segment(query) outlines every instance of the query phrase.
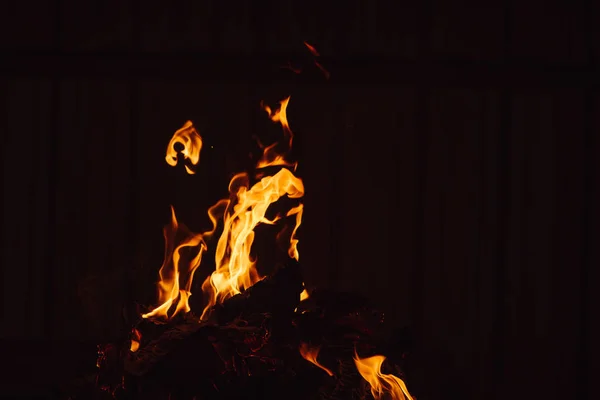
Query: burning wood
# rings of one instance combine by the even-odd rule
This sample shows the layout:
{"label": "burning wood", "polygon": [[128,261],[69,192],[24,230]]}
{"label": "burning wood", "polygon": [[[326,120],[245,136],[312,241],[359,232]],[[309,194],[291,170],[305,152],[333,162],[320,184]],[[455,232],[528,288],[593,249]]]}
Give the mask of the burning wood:
{"label": "burning wood", "polygon": [[[290,97],[281,101],[278,111],[262,105],[270,119],[281,124],[285,141],[262,147],[263,155],[257,165],[262,174],[257,182],[250,186],[250,176],[245,173],[234,175],[229,186],[229,197],[218,202],[207,211],[214,227],[209,232],[192,233],[178,222],[173,207],[170,222],[164,229],[165,255],[159,274],[157,306],[141,314],[129,337],[121,343],[102,347],[99,352],[97,386],[108,399],[228,399],[253,397],[265,399],[346,399],[361,398],[413,400],[400,377],[381,372],[385,357],[378,354],[388,349],[392,336],[383,323],[383,315],[374,311],[363,298],[355,295],[318,291],[309,294],[303,282],[299,261],[297,230],[301,223],[303,207],[301,201],[269,221],[266,216],[270,206],[284,196],[299,202],[304,194],[304,183],[291,171],[298,165],[286,159],[294,138],[286,117]],[[287,262],[264,278],[256,270],[256,258],[251,256],[256,227],[261,224],[273,225],[289,217],[293,224],[290,236],[286,238]],[[200,315],[193,314],[189,304],[194,274],[218,229],[221,233],[216,243],[213,273],[203,282],[202,289],[207,302]],[[173,146],[178,142],[185,160],[197,166],[203,139],[188,121],[172,138],[167,150],[166,161],[174,166],[179,158]],[[270,176],[266,173],[274,167],[280,168]],[[72,398],[91,398],[89,393]],[[393,354],[387,354],[394,361],[401,359]],[[372,357],[359,358],[358,352]],[[195,172],[186,165],[189,175]]]}

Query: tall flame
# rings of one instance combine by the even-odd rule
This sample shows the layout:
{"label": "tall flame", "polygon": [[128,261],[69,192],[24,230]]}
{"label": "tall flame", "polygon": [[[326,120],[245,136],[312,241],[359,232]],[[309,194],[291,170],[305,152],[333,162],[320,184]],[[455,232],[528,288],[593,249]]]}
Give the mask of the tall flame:
{"label": "tall flame", "polygon": [[[270,205],[284,196],[291,198],[301,198],[304,194],[304,186],[302,180],[298,178],[287,168],[282,168],[275,175],[264,177],[250,188],[248,183],[249,179],[246,173],[237,174],[231,179],[229,187],[231,200],[222,200],[222,205],[226,205],[223,217],[223,231],[218,241],[215,253],[215,270],[204,282],[202,288],[209,298],[201,317],[203,319],[212,306],[232,296],[240,293],[262,279],[256,268],[256,260],[250,255],[255,234],[254,230],[258,224],[273,224],[279,217],[272,221],[266,219],[266,213]],[[273,112],[270,107],[263,105],[272,121],[280,123],[287,143],[286,152],[291,148],[293,134],[288,124],[286,111],[290,96],[280,102],[281,108]],[[277,149],[277,141],[267,147],[263,147],[263,155],[256,168],[263,168],[269,166],[292,166]],[[287,212],[286,216],[295,216],[295,225],[290,239],[289,256],[298,260],[299,256],[297,245],[296,233],[301,221],[303,207],[301,203]],[[216,219],[213,219],[213,232],[216,227]]]}
{"label": "tall flame", "polygon": [[[196,166],[199,161],[200,152],[202,147],[202,138],[196,130],[191,121],[187,121],[182,127],[175,132],[168,145],[165,158],[167,163],[172,166],[176,166],[178,159],[178,153],[175,148],[175,144],[181,144],[184,148],[180,151],[184,157],[184,160],[188,160],[192,165]],[[191,169],[188,165],[184,165],[188,174],[195,174],[195,171]]]}
{"label": "tall flame", "polygon": [[[182,311],[189,312],[190,308],[188,302],[194,273],[200,264],[205,247],[202,234],[195,234],[190,232],[178,223],[174,208],[171,206],[171,222],[164,228],[163,232],[165,243],[165,253],[162,266],[159,271],[158,294],[159,306],[150,312],[142,315],[143,318],[150,318],[156,321],[164,322]],[[186,254],[182,256],[184,252],[197,251],[191,258]],[[175,301],[177,301],[175,309],[171,316],[169,313]],[[183,240],[176,246],[177,236],[183,236]],[[182,276],[185,283],[181,288],[180,281]]]}
{"label": "tall flame", "polygon": [[334,376],[333,372],[319,363],[317,360],[318,355],[320,351],[320,347],[316,346],[312,347],[305,343],[301,343],[299,351],[302,357],[306,360],[310,362],[324,371],[330,376]]}
{"label": "tall flame", "polygon": [[[160,321],[168,320],[178,313],[191,311],[188,302],[194,272],[200,264],[203,253],[206,249],[205,240],[211,238],[217,228],[218,220],[223,219],[223,231],[217,243],[215,254],[215,270],[205,281],[202,286],[203,292],[209,296],[201,317],[203,319],[212,306],[250,287],[262,278],[256,268],[256,261],[251,255],[251,249],[254,239],[256,226],[260,224],[274,224],[281,216],[276,217],[273,221],[266,219],[268,207],[283,196],[296,199],[303,197],[304,189],[302,180],[298,178],[287,168],[281,168],[276,174],[264,177],[250,188],[247,173],[239,173],[232,178],[229,185],[230,198],[220,200],[207,211],[213,226],[211,231],[200,234],[192,233],[179,227],[173,207],[171,222],[164,230],[165,246],[165,255],[162,267],[159,272],[158,297],[159,306],[142,317]],[[285,140],[282,152],[278,150],[278,142],[263,148],[263,155],[256,167],[261,168],[276,166],[287,167],[296,165],[285,160],[285,154],[291,149],[293,134],[288,124],[286,111],[290,96],[280,102],[280,108],[274,111],[268,106],[261,104],[271,120],[281,124]],[[177,152],[174,147],[177,142],[183,145],[182,155],[195,166],[198,162],[203,141],[189,120],[173,136],[167,149],[166,162],[173,166],[177,164]],[[299,260],[297,230],[301,223],[303,205],[299,204],[285,213],[287,217],[295,216],[295,222],[290,239],[288,251],[289,257]],[[188,260],[182,257],[184,248],[196,248],[196,255]],[[180,287],[180,274],[184,272],[187,278],[185,286]],[[182,232],[186,238],[176,247],[176,236],[180,237]],[[191,174],[195,173],[186,164],[186,171]],[[174,312],[170,313],[174,304],[176,304]]]}
{"label": "tall flame", "polygon": [[414,400],[409,393],[407,388],[403,380],[391,374],[382,374],[381,369],[382,365],[385,360],[384,356],[378,355],[367,358],[361,358],[355,353],[354,360],[359,373],[371,386],[371,392],[375,400],[382,400],[386,395],[392,400]]}

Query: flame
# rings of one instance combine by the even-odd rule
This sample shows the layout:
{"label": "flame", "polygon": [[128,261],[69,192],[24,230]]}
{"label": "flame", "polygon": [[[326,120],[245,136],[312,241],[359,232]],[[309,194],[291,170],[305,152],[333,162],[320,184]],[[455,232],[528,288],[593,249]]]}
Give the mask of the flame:
{"label": "flame", "polygon": [[[254,238],[254,228],[261,223],[273,224],[273,221],[266,220],[265,215],[269,206],[280,198],[285,195],[291,198],[301,198],[304,194],[303,182],[289,170],[284,168],[274,175],[265,177],[249,189],[245,185],[240,185],[235,196],[237,202],[233,207],[229,207],[224,217],[224,225],[222,234],[217,244],[215,256],[216,271],[203,283],[203,291],[209,294],[209,301],[203,313],[203,317],[212,306],[246,289],[262,279],[256,269],[256,261],[252,258],[250,253]],[[238,174],[231,181],[230,190],[234,190],[235,182],[246,178],[245,174]],[[297,257],[296,239],[292,239],[289,252]],[[297,217],[297,224],[294,233],[299,223]]]}
{"label": "flame", "polygon": [[[213,226],[212,230],[201,234],[192,233],[179,226],[173,206],[171,223],[164,228],[165,252],[163,263],[159,271],[158,294],[159,306],[141,317],[150,318],[156,322],[165,322],[181,312],[190,312],[188,300],[191,295],[191,286],[194,272],[199,266],[206,247],[205,240],[210,239],[216,231],[219,219],[223,219],[223,231],[217,243],[215,251],[215,270],[203,283],[202,290],[209,297],[201,317],[203,319],[212,306],[232,296],[240,293],[262,279],[256,268],[256,261],[251,255],[255,227],[260,224],[273,224],[282,217],[278,216],[273,220],[267,220],[266,215],[268,207],[283,196],[296,199],[303,197],[304,189],[302,180],[298,178],[288,168],[282,168],[273,176],[266,176],[249,188],[249,176],[245,173],[239,173],[232,178],[229,185],[229,198],[220,200],[207,211]],[[278,151],[277,142],[267,147],[263,146],[263,155],[256,168],[275,166],[289,167],[297,165],[286,162],[284,154],[291,149],[293,134],[288,124],[286,111],[290,96],[280,102],[280,108],[274,111],[268,106],[263,105],[271,120],[281,124],[287,147],[283,153]],[[177,157],[174,147],[175,143],[184,144],[183,155],[195,166],[198,162],[203,141],[189,120],[175,133],[168,146],[166,160],[172,166],[176,165]],[[295,216],[295,224],[290,239],[288,251],[289,257],[299,260],[297,231],[301,221],[304,205],[300,204],[287,211],[286,217]],[[191,248],[196,251],[196,255],[187,261],[182,256],[184,248]],[[182,274],[187,277],[184,287],[179,287]],[[175,247],[177,238],[183,235],[184,239]],[[191,174],[195,172],[186,166],[186,171]],[[175,310],[171,313],[175,302]]]}
{"label": "flame", "polygon": [[317,360],[318,355],[320,351],[320,347],[316,346],[312,347],[305,343],[301,343],[299,350],[302,357],[324,371],[330,376],[334,376],[333,372],[319,363]]}
{"label": "flame", "polygon": [[[163,230],[165,242],[165,254],[162,265],[159,271],[158,294],[158,301],[160,305],[150,312],[142,315],[143,318],[151,318],[156,321],[166,321],[183,311],[184,313],[190,311],[188,300],[191,295],[191,287],[194,273],[200,264],[205,245],[202,234],[195,234],[188,231],[184,226],[180,226],[177,220],[174,209],[171,205],[171,221]],[[187,248],[193,249],[198,252],[188,260],[182,256],[182,251]],[[183,234],[184,238],[179,245],[175,246],[177,235]],[[184,286],[180,288],[181,273],[187,278]],[[177,301],[174,313],[168,315],[175,300]]]}
{"label": "flame", "polygon": [[304,44],[312,54],[316,57],[320,56],[319,52],[316,49],[316,48],[305,41],[304,40]]}
{"label": "flame", "polygon": [[309,298],[309,294],[307,290],[305,289],[301,292],[300,296],[300,300],[301,302],[308,299]]}
{"label": "flame", "polygon": [[407,388],[403,380],[391,374],[382,374],[381,369],[382,365],[385,360],[384,356],[378,355],[362,359],[355,353],[354,360],[359,373],[371,386],[371,392],[375,400],[383,399],[386,394],[391,400],[414,400],[409,393]]}
{"label": "flame", "polygon": [[[183,150],[180,152],[184,155],[184,160],[188,160],[193,166],[198,165],[200,153],[202,146],[202,138],[196,130],[191,121],[187,121],[180,129],[175,132],[167,147],[166,154],[166,162],[172,166],[177,166],[178,154],[174,147],[176,143],[183,145]],[[195,171],[191,169],[188,165],[184,165],[188,174],[195,174]]]}
{"label": "flame", "polygon": [[[287,108],[290,98],[289,96],[281,101],[280,102],[280,108],[274,111],[267,105],[261,102],[261,106],[267,113],[270,119],[274,122],[279,122],[283,128],[284,137],[287,141],[287,151],[291,150],[293,139],[293,133],[289,126],[287,118]],[[271,166],[282,166],[295,167],[296,165],[285,160],[285,154],[278,151],[277,148],[280,142],[276,142],[263,148],[263,155],[257,164],[257,168],[263,168]]]}
{"label": "flame", "polygon": [[141,338],[141,334],[138,330],[134,328],[132,331],[132,337],[131,341],[130,350],[131,352],[135,352],[138,351],[140,344]]}
{"label": "flame", "polygon": [[321,70],[327,80],[328,79],[330,78],[330,72],[322,66],[319,62],[315,61],[315,65]]}
{"label": "flame", "polygon": [[[324,75],[326,79],[330,79],[330,74],[328,70],[321,64],[317,61],[315,59],[314,63]],[[304,40],[304,44],[308,49],[314,57],[319,57],[320,55],[316,48],[305,41]]]}
{"label": "flame", "polygon": [[[283,196],[298,199],[304,196],[304,186],[302,180],[298,178],[287,168],[282,168],[274,176],[265,176],[250,188],[248,175],[241,172],[232,178],[229,185],[230,199],[221,200],[220,207],[224,207],[223,218],[223,231],[218,241],[215,253],[215,271],[203,282],[202,289],[208,296],[208,300],[200,319],[204,319],[211,307],[243,291],[262,279],[256,268],[256,261],[251,255],[251,249],[254,239],[256,225],[262,224],[274,224],[280,217],[268,221],[266,214],[268,207]],[[272,111],[270,107],[263,105],[271,120],[281,124],[287,144],[287,151],[291,148],[293,135],[287,120],[286,111],[290,96],[280,102],[280,110]],[[263,155],[256,168],[263,168],[269,166],[292,166],[277,149],[277,142],[263,149]],[[301,223],[303,205],[301,204],[287,211],[286,216],[295,216],[295,225],[290,239],[289,256],[298,260],[300,255],[297,248],[298,240],[296,236],[297,230]],[[213,233],[216,229],[217,213],[213,211]]]}

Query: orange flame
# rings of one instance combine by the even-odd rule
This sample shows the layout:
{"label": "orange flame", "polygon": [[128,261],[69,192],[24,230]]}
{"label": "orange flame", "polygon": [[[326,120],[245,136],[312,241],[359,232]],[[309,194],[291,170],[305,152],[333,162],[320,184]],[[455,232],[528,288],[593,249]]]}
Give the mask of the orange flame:
{"label": "orange flame", "polygon": [[[317,61],[315,59],[314,63],[321,71],[324,75],[326,79],[330,79],[330,74],[328,70],[321,64]],[[318,57],[320,56],[319,52],[317,51],[315,47],[304,41],[305,46],[306,46],[313,56]]]}
{"label": "orange flame", "polygon": [[[251,249],[254,239],[254,228],[260,224],[274,224],[279,218],[271,221],[266,218],[266,213],[270,205],[282,197],[301,198],[304,194],[304,186],[302,180],[298,178],[287,168],[282,168],[275,175],[264,177],[250,188],[248,175],[244,173],[237,174],[231,179],[229,187],[230,199],[221,200],[220,207],[224,207],[223,218],[223,231],[218,241],[215,253],[215,271],[203,282],[202,289],[209,298],[201,316],[203,320],[212,306],[240,293],[262,279],[256,268],[256,260],[251,257]],[[290,96],[280,102],[281,108],[275,111],[261,103],[271,120],[281,124],[287,144],[286,152],[291,148],[293,135],[288,123],[286,111]],[[292,166],[277,149],[278,142],[263,148],[263,155],[256,168],[272,166]],[[299,260],[296,233],[301,221],[303,207],[301,203],[287,212],[286,216],[296,216],[288,252],[289,256]],[[213,212],[213,233],[216,228],[216,212]]]}
{"label": "orange flame", "polygon": [[362,359],[355,353],[354,360],[358,371],[363,378],[371,385],[371,392],[375,400],[382,400],[386,394],[391,400],[414,400],[409,393],[407,388],[403,380],[391,374],[382,374],[381,369],[382,365],[385,360],[384,356],[378,355]]}
{"label": "orange flame", "polygon": [[309,298],[309,294],[307,290],[305,289],[301,292],[300,296],[300,300],[301,302],[308,299]]}
{"label": "orange flame", "polygon": [[131,341],[130,350],[131,352],[135,352],[139,349],[141,338],[141,334],[138,330],[134,328],[132,331],[132,337]]}
{"label": "orange flame", "polygon": [[313,347],[310,346],[306,343],[301,343],[300,348],[300,353],[303,358],[310,362],[324,371],[330,376],[334,376],[333,372],[319,363],[317,360],[318,355],[320,351],[320,347],[317,346]]}
{"label": "orange flame", "polygon": [[304,44],[313,55],[317,57],[321,55],[319,53],[316,49],[316,48],[305,41],[304,40]]}
{"label": "orange flame", "polygon": [[287,162],[285,159],[285,153],[291,149],[293,140],[293,133],[289,126],[287,118],[287,108],[290,98],[289,96],[280,102],[280,108],[274,111],[267,105],[261,102],[261,106],[267,113],[270,119],[274,122],[279,122],[281,125],[283,130],[284,138],[287,142],[287,148],[285,152],[279,152],[277,149],[280,143],[276,142],[264,148],[263,149],[263,155],[256,168],[263,168],[271,166],[282,166],[295,167],[295,164]]}
{"label": "orange flame", "polygon": [[[262,278],[256,269],[256,260],[251,257],[251,249],[254,239],[254,228],[260,224],[274,224],[280,217],[271,221],[266,218],[266,213],[270,205],[283,196],[298,199],[304,196],[304,188],[302,180],[298,178],[288,168],[282,168],[275,175],[264,177],[250,188],[248,175],[241,172],[232,178],[229,185],[230,198],[220,200],[207,211],[213,226],[212,230],[201,234],[194,234],[179,226],[172,206],[171,224],[164,228],[165,246],[165,256],[159,273],[160,279],[158,283],[158,301],[160,305],[141,317],[150,318],[156,322],[163,322],[182,312],[190,312],[188,301],[194,272],[200,264],[203,253],[206,249],[205,240],[211,238],[216,231],[219,219],[223,217],[223,231],[217,243],[215,254],[215,270],[205,281],[202,286],[203,292],[209,296],[201,317],[203,319],[212,306],[250,287]],[[176,142],[184,145],[183,154],[193,165],[197,164],[202,144],[201,138],[189,121],[175,133],[168,146],[166,159],[169,165],[176,165],[177,157],[174,147]],[[263,105],[271,120],[281,124],[287,144],[286,153],[291,148],[293,135],[287,120],[286,110],[290,96],[280,102],[281,108],[273,112],[270,107]],[[263,155],[256,168],[263,168],[269,166],[292,166],[277,149],[277,142],[267,147],[263,147]],[[297,231],[301,223],[303,205],[301,204],[287,211],[286,216],[295,216],[295,225],[290,238],[288,253],[291,258],[299,259]],[[188,260],[182,257],[185,248],[190,248],[197,251],[195,256]],[[180,288],[181,273],[187,276],[186,285]],[[176,238],[180,236],[183,231],[184,240],[175,248]],[[186,166],[187,173],[193,174],[195,172]],[[171,312],[175,303],[175,310]]]}
{"label": "orange flame", "polygon": [[[180,129],[175,132],[168,145],[166,152],[166,161],[170,166],[177,166],[178,154],[174,147],[177,142],[183,146],[183,150],[180,152],[184,155],[184,160],[188,160],[194,166],[198,164],[200,153],[202,146],[202,138],[196,130],[191,121],[187,121]],[[195,171],[191,169],[188,165],[184,165],[188,174],[195,174]]]}
{"label": "orange flame", "polygon": [[[175,210],[171,206],[171,222],[163,230],[165,242],[165,254],[162,266],[159,271],[158,298],[159,306],[150,312],[142,315],[143,318],[150,318],[155,321],[165,322],[180,312],[189,312],[190,308],[188,302],[194,273],[200,264],[205,247],[202,234],[195,234],[188,231],[184,226],[180,226],[175,215]],[[197,250],[196,254],[190,258],[182,257],[184,251]],[[178,234],[185,236],[179,245],[175,246]],[[180,282],[182,273],[185,279],[185,285],[180,289]],[[169,315],[172,305],[177,300],[174,312]]]}
{"label": "orange flame", "polygon": [[[301,198],[304,194],[304,187],[302,181],[296,177],[287,169],[283,168],[274,175],[265,177],[249,189],[244,185],[240,185],[235,196],[237,202],[233,207],[229,207],[224,216],[224,223],[223,232],[217,244],[215,256],[216,269],[203,285],[203,291],[209,294],[210,298],[202,315],[202,319],[212,306],[248,288],[261,279],[256,268],[256,260],[252,259],[250,253],[254,238],[254,228],[261,223],[271,224],[275,221],[269,221],[265,217],[268,207],[280,198],[285,195],[291,198]],[[231,180],[230,191],[234,190],[239,181],[246,180],[246,174],[238,174]],[[289,252],[297,256],[298,252],[296,248],[297,240],[293,238]]]}

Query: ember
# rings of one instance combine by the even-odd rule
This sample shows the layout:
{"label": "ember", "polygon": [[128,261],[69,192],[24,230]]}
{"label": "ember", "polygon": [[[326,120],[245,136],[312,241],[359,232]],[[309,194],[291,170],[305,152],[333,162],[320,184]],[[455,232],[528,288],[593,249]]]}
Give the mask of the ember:
{"label": "ember", "polygon": [[[171,207],[171,222],[164,228],[165,250],[163,263],[159,271],[157,304],[140,315],[128,338],[99,348],[98,373],[94,384],[69,398],[74,399],[106,398],[111,399],[230,399],[238,398],[285,399],[412,399],[402,378],[401,365],[405,350],[399,343],[403,339],[390,331],[383,320],[383,315],[372,309],[366,300],[357,295],[315,290],[310,294],[304,285],[299,260],[297,232],[302,220],[304,187],[302,180],[294,175],[297,164],[288,159],[294,136],[286,118],[290,97],[281,101],[278,110],[262,105],[272,121],[281,125],[285,139],[268,146],[260,144],[263,154],[256,167],[259,176],[242,173],[235,175],[229,185],[229,196],[207,210],[213,226],[209,232],[192,233],[176,219],[175,209]],[[278,266],[267,276],[260,276],[251,252],[256,227],[261,224],[287,224],[277,237],[287,251],[287,261]],[[167,148],[166,161],[173,166],[180,159],[174,145],[180,146],[187,173],[192,174],[199,163],[202,139],[190,121],[176,131]],[[198,316],[191,309],[189,303],[194,273],[203,261],[203,256],[211,246],[215,246],[214,271],[202,284],[205,306]],[[284,196],[295,202],[288,210],[271,219],[266,218],[269,207]],[[384,367],[393,370],[394,374],[383,372]],[[221,236],[213,240],[218,230]]]}

